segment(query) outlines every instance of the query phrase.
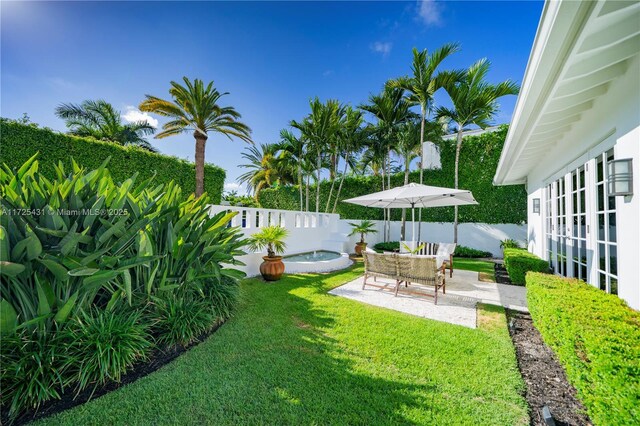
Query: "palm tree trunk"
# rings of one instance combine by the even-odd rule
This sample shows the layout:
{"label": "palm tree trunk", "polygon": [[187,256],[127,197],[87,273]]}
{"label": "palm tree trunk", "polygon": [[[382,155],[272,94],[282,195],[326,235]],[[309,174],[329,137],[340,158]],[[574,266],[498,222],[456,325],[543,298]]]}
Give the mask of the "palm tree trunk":
{"label": "palm tree trunk", "polygon": [[[424,147],[424,135],[426,115],[426,105],[421,105],[421,118],[420,141],[420,169],[419,174],[420,184],[423,184],[424,156],[423,145]],[[422,207],[419,208],[418,217],[419,222],[418,231],[418,241],[421,241],[421,236],[422,214]]]}
{"label": "palm tree trunk", "polygon": [[[458,130],[456,150],[455,165],[454,188],[458,190],[459,176],[459,160],[462,142],[462,126],[459,126]],[[458,240],[458,208],[457,204],[454,208],[454,243],[457,244]]]}
{"label": "palm tree trunk", "polygon": [[348,167],[349,153],[348,151],[345,156],[345,165],[344,169],[343,174],[341,177],[335,200],[332,211],[332,213],[335,213],[339,199],[341,191]]}
{"label": "palm tree trunk", "polygon": [[321,154],[322,153],[318,152],[317,163],[317,172],[316,193],[316,213],[319,213],[320,195],[320,190],[321,158]]}
{"label": "palm tree trunk", "polygon": [[[402,212],[401,239],[406,241],[406,208],[402,208]],[[409,182],[409,171],[410,163],[409,156],[408,156],[406,157],[405,158],[405,166],[404,185],[407,185]]]}
{"label": "palm tree trunk", "polygon": [[305,211],[307,212],[309,211],[309,207],[310,189],[310,174],[307,174],[306,179],[306,194],[305,207]]}
{"label": "palm tree trunk", "polygon": [[205,154],[205,145],[206,147],[207,136],[195,130],[193,135],[196,141],[195,158],[195,178],[196,182],[195,189],[195,196],[200,197],[204,192],[204,176]]}
{"label": "palm tree trunk", "polygon": [[[329,212],[329,208],[331,204],[331,199],[333,194],[335,183],[335,172],[334,175],[331,179],[331,183],[330,192],[328,197],[326,206],[325,210],[325,214]],[[339,158],[337,158],[334,166],[337,168],[339,164]]]}
{"label": "palm tree trunk", "polygon": [[300,205],[300,211],[303,211],[303,180],[301,163],[298,163],[298,176],[299,196],[300,202],[299,207]]}

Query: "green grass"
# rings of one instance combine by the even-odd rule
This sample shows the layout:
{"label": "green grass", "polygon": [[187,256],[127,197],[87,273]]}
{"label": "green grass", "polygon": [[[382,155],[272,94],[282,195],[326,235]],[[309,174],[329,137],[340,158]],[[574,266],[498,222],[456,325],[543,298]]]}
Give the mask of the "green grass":
{"label": "green grass", "polygon": [[462,258],[454,257],[453,261],[454,271],[455,275],[455,269],[466,270],[480,272],[488,275],[495,283],[495,277],[494,262],[487,261],[471,258]]}
{"label": "green grass", "polygon": [[524,386],[517,368],[514,350],[508,333],[503,308],[484,306],[479,309],[479,330],[419,318],[330,295],[326,291],[362,275],[362,266],[348,270],[332,274],[289,275],[277,283],[268,284],[259,279],[246,279],[242,286],[243,299],[238,314],[207,340],[157,372],[98,399],[38,423],[42,425],[115,424],[139,425],[156,424],[292,424],[438,424],[481,424],[528,425],[526,402],[522,395]]}

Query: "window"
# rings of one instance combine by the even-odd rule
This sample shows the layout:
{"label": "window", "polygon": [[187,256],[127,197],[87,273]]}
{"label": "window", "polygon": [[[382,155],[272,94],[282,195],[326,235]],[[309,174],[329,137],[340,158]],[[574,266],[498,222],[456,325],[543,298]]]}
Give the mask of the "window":
{"label": "window", "polygon": [[[545,233],[547,257],[554,272],[560,275],[578,278],[598,287],[604,291],[614,294],[618,292],[617,257],[616,198],[609,195],[607,185],[607,163],[615,157],[612,148],[549,184],[545,188]],[[589,224],[596,225],[590,233]]]}
{"label": "window", "polygon": [[571,225],[570,242],[571,249],[570,264],[572,271],[572,276],[587,281],[588,278],[587,273],[587,226],[586,199],[585,167],[583,166],[571,172],[570,227]]}
{"label": "window", "polygon": [[614,158],[613,150],[609,150],[596,158],[596,214],[597,232],[596,236],[597,242],[597,255],[598,285],[601,290],[606,291],[613,294],[617,294],[617,240],[616,217],[616,197],[608,195],[607,180],[607,162]]}

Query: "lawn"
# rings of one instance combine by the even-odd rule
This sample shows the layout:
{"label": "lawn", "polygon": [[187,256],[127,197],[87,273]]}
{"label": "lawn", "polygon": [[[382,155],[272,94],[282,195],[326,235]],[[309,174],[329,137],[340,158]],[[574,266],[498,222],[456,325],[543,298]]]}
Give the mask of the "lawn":
{"label": "lawn", "polygon": [[328,290],[356,278],[362,271],[361,265],[352,269],[332,274],[291,275],[276,283],[268,284],[259,279],[246,279],[242,285],[243,299],[237,314],[207,340],[159,371],[117,391],[38,423],[42,425],[113,424],[363,424],[482,424],[527,425],[529,420],[520,376],[502,307],[480,306],[478,330],[419,318],[329,295]]}
{"label": "lawn", "polygon": [[495,276],[494,263],[489,261],[482,260],[471,258],[463,258],[455,257],[453,261],[454,270],[456,269],[474,271],[482,273],[489,278],[495,282]]}

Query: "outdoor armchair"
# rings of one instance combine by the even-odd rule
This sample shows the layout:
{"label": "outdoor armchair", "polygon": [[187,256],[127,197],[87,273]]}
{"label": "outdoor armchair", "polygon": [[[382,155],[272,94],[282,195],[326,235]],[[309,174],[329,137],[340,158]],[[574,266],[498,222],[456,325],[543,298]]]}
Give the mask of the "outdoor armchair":
{"label": "outdoor armchair", "polygon": [[450,277],[452,277],[453,271],[453,255],[458,244],[452,243],[439,243],[438,245],[437,256],[445,258],[445,266],[449,268]]}
{"label": "outdoor armchair", "polygon": [[[399,274],[398,279],[406,283],[411,283],[420,284],[428,286],[433,286],[435,290],[434,304],[437,304],[438,290],[442,288],[442,293],[446,295],[446,290],[445,285],[446,283],[444,275],[438,266],[437,259],[431,256],[424,256],[416,255],[414,256],[397,256],[397,262]],[[398,292],[399,284],[396,288],[396,296]]]}

